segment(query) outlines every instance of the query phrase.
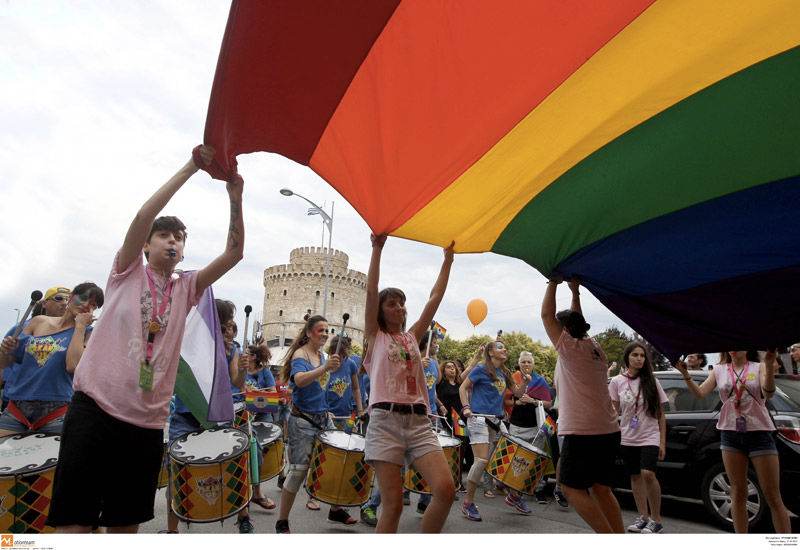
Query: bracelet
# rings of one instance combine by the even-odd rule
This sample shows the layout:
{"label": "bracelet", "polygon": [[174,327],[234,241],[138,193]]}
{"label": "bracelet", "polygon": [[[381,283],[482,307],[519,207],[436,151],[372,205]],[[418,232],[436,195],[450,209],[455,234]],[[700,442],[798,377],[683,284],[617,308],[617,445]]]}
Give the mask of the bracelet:
{"label": "bracelet", "polygon": [[470,406],[468,405],[466,405],[462,407],[460,412],[463,414],[463,413],[466,409],[470,409]]}

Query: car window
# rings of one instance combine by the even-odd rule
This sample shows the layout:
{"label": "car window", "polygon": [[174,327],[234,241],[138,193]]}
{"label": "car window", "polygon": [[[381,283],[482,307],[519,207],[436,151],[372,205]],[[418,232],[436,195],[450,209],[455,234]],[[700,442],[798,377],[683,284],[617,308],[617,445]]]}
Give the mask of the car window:
{"label": "car window", "polygon": [[786,377],[781,376],[776,378],[776,386],[777,390],[773,396],[769,401],[773,408],[778,411],[796,411],[800,410],[800,378]]}
{"label": "car window", "polygon": [[712,393],[702,399],[697,399],[691,392],[682,379],[659,378],[659,380],[666,395],[668,400],[664,407],[666,412],[679,412],[710,411],[716,408],[720,400],[718,389],[715,387]]}

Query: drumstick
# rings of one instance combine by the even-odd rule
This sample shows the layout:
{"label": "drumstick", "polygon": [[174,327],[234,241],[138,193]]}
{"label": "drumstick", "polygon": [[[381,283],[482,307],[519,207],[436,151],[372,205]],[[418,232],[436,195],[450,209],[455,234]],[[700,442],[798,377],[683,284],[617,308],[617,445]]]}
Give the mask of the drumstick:
{"label": "drumstick", "polygon": [[246,305],[244,309],[246,315],[244,331],[243,347],[246,351],[248,346],[247,337],[247,333],[249,321],[249,316],[252,310],[252,305]]}
{"label": "drumstick", "polygon": [[335,352],[336,355],[339,355],[343,337],[344,337],[344,328],[350,316],[349,313],[343,313],[343,320],[342,327],[340,333]]}
{"label": "drumstick", "polygon": [[34,290],[31,294],[31,301],[22,318],[22,319],[12,334],[12,338],[17,338],[23,329],[26,321],[29,315],[36,304],[43,296],[42,292],[38,290]]}
{"label": "drumstick", "polygon": [[436,323],[435,321],[432,321],[429,328],[427,346],[426,353],[426,357],[427,359],[430,355],[430,350],[431,344],[433,337],[433,331],[435,327]]}

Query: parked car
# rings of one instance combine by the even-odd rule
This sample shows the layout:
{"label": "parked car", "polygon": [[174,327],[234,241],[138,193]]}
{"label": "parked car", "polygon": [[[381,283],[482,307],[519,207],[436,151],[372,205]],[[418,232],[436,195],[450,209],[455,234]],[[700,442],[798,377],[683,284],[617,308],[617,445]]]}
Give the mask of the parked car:
{"label": "parked car", "polygon": [[[665,410],[667,433],[665,459],[657,463],[657,474],[664,498],[675,497],[699,500],[717,524],[732,530],[730,487],[722,462],[719,431],[715,428],[722,403],[717,389],[700,401],[689,391],[679,372],[673,370],[655,372],[668,398]],[[800,375],[776,375],[776,393],[766,402],[776,427],[775,436],[781,471],[781,492],[785,506],[796,515],[800,515]],[[748,495],[747,510],[751,529],[768,520],[770,513],[752,465],[748,474]],[[630,479],[621,460],[618,456],[615,477],[615,488],[630,488]],[[708,371],[689,371],[699,385],[708,377]]]}

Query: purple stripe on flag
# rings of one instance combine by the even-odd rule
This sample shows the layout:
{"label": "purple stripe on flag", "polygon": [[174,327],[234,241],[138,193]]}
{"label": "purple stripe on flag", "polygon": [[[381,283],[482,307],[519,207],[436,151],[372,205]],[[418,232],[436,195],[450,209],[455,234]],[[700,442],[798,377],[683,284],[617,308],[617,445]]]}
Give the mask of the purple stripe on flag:
{"label": "purple stripe on flag", "polygon": [[209,400],[209,407],[207,420],[213,422],[229,422],[233,420],[233,403],[230,388],[230,376],[228,372],[228,364],[212,287],[208,287],[204,292],[197,306],[197,310],[215,340],[215,367],[211,393]]}

